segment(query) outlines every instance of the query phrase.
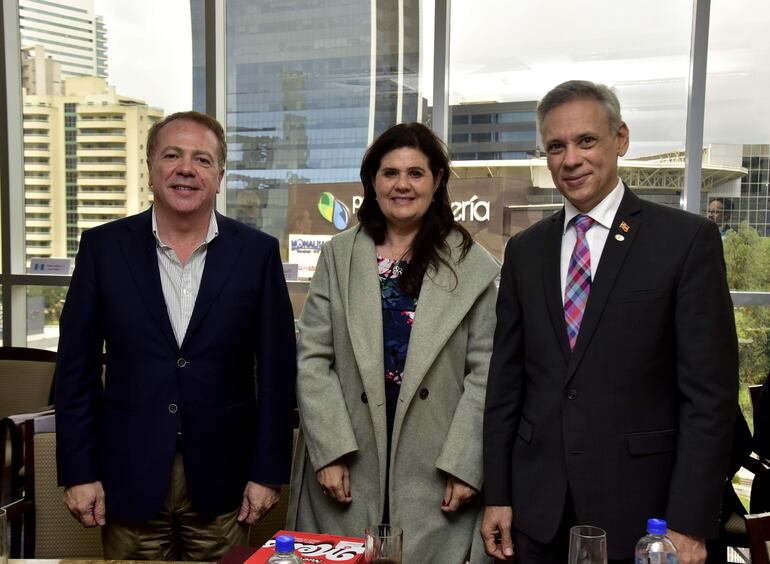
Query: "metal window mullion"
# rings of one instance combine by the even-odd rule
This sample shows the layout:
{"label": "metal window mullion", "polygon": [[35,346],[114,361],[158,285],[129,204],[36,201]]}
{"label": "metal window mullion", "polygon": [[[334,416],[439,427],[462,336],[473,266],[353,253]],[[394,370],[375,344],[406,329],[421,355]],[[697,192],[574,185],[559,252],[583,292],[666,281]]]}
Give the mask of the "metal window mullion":
{"label": "metal window mullion", "polygon": [[[206,95],[205,110],[207,114],[215,118],[226,128],[226,32],[226,0],[206,0],[204,17],[205,49],[205,89]],[[226,177],[223,177],[219,192],[216,197],[216,208],[223,213],[226,213]]]}
{"label": "metal window mullion", "polygon": [[0,30],[2,34],[2,56],[0,60],[0,95],[3,99],[0,121],[0,136],[5,149],[0,151],[0,217],[2,239],[1,253],[2,269],[1,279],[3,312],[3,345],[26,346],[26,288],[19,286],[14,273],[24,273],[25,258],[24,237],[24,181],[23,158],[23,105],[21,87],[20,32],[18,24],[18,0],[9,0],[2,3]]}
{"label": "metal window mullion", "polygon": [[682,209],[695,213],[700,213],[701,187],[701,170],[702,164],[705,99],[710,11],[710,0],[693,0],[693,8],[689,70],[686,136],[685,182],[680,203]]}
{"label": "metal window mullion", "polygon": [[433,91],[433,101],[432,130],[446,143],[448,139],[448,96],[449,74],[450,28],[451,0],[435,0],[435,10]]}

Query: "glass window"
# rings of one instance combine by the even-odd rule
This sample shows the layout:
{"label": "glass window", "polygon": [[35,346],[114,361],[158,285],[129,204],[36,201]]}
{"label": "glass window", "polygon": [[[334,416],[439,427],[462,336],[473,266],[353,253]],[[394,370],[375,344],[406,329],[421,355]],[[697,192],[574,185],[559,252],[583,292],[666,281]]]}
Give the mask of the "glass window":
{"label": "glass window", "polygon": [[471,133],[471,142],[477,142],[475,143],[484,142],[492,142],[492,134],[489,132],[482,132],[480,133]]}
{"label": "glass window", "polygon": [[[490,221],[471,225],[471,232],[496,255],[512,232],[518,231],[557,208],[562,203],[536,144],[535,105],[547,91],[563,81],[582,78],[614,87],[620,99],[624,118],[630,127],[631,145],[621,167],[621,176],[639,195],[677,208],[684,181],[683,170],[692,3],[670,3],[663,0],[629,4],[603,0],[591,3],[590,11],[578,4],[562,3],[557,11],[542,3],[489,0],[482,11],[473,0],[453,0],[451,16],[450,104],[465,107],[484,104],[484,111],[497,116],[491,127],[500,142],[515,144],[496,156],[510,163],[495,173],[500,178],[491,178],[481,174],[474,178],[474,193],[490,203]],[[503,124],[532,124],[526,131],[502,131]],[[658,161],[658,168],[650,169],[649,160]],[[523,158],[535,160],[516,163]]]}
{"label": "glass window", "polygon": [[[103,0],[84,0],[69,8],[65,2],[55,10],[35,10],[36,3],[20,0],[20,18],[25,170],[25,251],[28,269],[33,260],[74,257],[83,230],[146,209],[152,200],[146,182],[143,148],[149,126],[168,113],[191,108],[192,92],[190,1],[172,0],[160,4],[144,0],[126,3]],[[51,30],[68,30],[67,34]]]}
{"label": "glass window", "polygon": [[770,243],[767,238],[770,234],[768,182],[770,155],[770,123],[765,106],[766,94],[770,85],[770,44],[763,38],[770,21],[770,6],[740,0],[736,3],[720,0],[711,3],[708,63],[704,124],[703,183],[702,212],[719,225],[725,247],[725,255],[731,287],[736,290],[753,290],[770,291],[770,282],[764,272],[770,267]]}
{"label": "glass window", "polygon": [[471,124],[488,124],[492,123],[492,114],[478,114],[476,115],[471,115]]}
{"label": "glass window", "polygon": [[[151,202],[143,153],[148,127],[168,113],[192,108],[192,62],[189,0],[114,2],[107,0],[84,0],[56,3],[56,9],[41,10],[39,1],[19,0],[19,27],[21,43],[23,147],[24,161],[24,235],[23,250],[25,271],[35,273],[45,272],[44,264],[51,259],[74,259],[83,230],[147,209]],[[58,338],[58,313],[67,288],[41,285],[26,287],[27,339],[29,346],[55,349]]]}
{"label": "glass window", "polygon": [[[432,73],[421,60],[421,27],[432,24],[432,14],[424,19],[419,0],[404,0],[402,19],[394,4],[343,0],[308,3],[304,0],[228,0],[226,40],[228,168],[226,179],[228,215],[276,236],[281,242],[283,260],[298,264],[299,278],[311,276],[318,243],[353,224],[362,192],[359,177],[361,159],[370,142],[387,128],[399,122],[428,120],[428,91],[424,79]],[[203,35],[194,33],[194,42],[203,42]]]}

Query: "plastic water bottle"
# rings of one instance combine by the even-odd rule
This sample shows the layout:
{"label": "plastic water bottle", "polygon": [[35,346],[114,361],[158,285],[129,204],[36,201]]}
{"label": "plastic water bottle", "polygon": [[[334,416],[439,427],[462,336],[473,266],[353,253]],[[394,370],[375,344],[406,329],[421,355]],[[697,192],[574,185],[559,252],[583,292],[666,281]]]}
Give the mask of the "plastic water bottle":
{"label": "plastic water bottle", "polygon": [[677,550],[674,544],[667,535],[667,524],[665,520],[661,519],[648,519],[647,526],[647,530],[648,534],[640,539],[636,545],[635,554],[635,564],[678,564],[678,559]]}
{"label": "plastic water bottle", "polygon": [[281,535],[276,538],[275,553],[268,558],[265,564],[303,564],[303,560],[298,554],[294,552],[294,537],[289,535]]}

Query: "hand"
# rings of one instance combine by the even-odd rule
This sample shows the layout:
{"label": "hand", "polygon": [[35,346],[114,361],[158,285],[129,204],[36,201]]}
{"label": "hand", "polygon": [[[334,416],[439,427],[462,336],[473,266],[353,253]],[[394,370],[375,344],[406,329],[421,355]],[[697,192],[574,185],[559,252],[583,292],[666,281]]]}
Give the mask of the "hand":
{"label": "hand", "polygon": [[673,542],[677,549],[680,564],[704,564],[706,559],[707,553],[704,539],[688,535],[669,529],[667,534]]}
{"label": "hand", "polygon": [[65,487],[64,492],[64,502],[72,515],[85,527],[89,528],[99,526],[104,526],[106,522],[105,515],[105,496],[103,487],[101,481],[97,481],[88,483]]}
{"label": "hand", "polygon": [[511,536],[511,531],[513,516],[512,507],[508,506],[490,506],[485,508],[480,532],[483,540],[487,554],[494,558],[501,560],[513,560],[514,548]]}
{"label": "hand", "polygon": [[350,494],[350,483],[349,470],[347,465],[341,462],[335,461],[317,471],[316,476],[325,495],[338,502],[346,504],[351,502],[352,498]]}
{"label": "hand", "polygon": [[447,513],[451,513],[456,511],[466,504],[471,502],[478,492],[471,486],[459,479],[451,475],[447,475],[447,482],[442,502],[441,510]]}
{"label": "hand", "polygon": [[239,514],[237,518],[237,522],[244,522],[248,525],[253,525],[267,515],[272,508],[280,500],[280,487],[265,486],[251,481],[249,481],[244,490],[242,503]]}

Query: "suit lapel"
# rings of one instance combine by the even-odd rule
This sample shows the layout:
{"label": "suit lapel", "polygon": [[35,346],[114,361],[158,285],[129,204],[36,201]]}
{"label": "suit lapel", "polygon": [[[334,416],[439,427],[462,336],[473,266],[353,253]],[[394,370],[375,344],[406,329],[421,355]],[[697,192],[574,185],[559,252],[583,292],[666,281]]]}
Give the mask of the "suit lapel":
{"label": "suit lapel", "polygon": [[152,232],[152,211],[150,209],[129,219],[126,223],[126,230],[119,240],[137,290],[145,304],[151,317],[159,327],[166,340],[173,349],[178,350],[177,344],[169,318],[166,304],[163,295],[157,258],[156,241]]}
{"label": "suit lapel", "polygon": [[238,228],[236,223],[217,213],[218,236],[209,243],[206,253],[206,259],[200,286],[190,321],[182,344],[182,348],[187,344],[205,317],[215,299],[219,295],[233,268],[242,246],[242,242],[238,236]]}
{"label": "suit lapel", "polygon": [[639,198],[624,185],[624,195],[609,232],[600,260],[599,266],[592,281],[590,294],[575,346],[570,359],[567,376],[567,382],[572,378],[584,355],[596,330],[618,274],[640,228],[643,219],[639,216],[640,206]]}
{"label": "suit lapel", "polygon": [[564,317],[563,301],[561,294],[561,246],[563,237],[564,209],[553,215],[545,236],[545,243],[543,251],[543,274],[545,299],[558,345],[565,362],[569,362],[570,355],[569,344]]}

